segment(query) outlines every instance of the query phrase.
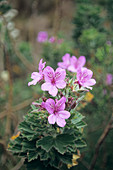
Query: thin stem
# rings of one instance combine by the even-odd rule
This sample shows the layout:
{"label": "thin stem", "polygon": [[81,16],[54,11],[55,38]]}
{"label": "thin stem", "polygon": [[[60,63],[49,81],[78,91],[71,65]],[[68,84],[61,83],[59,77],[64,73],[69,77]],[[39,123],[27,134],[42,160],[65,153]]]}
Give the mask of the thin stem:
{"label": "thin stem", "polygon": [[96,163],[100,148],[108,134],[109,134],[110,131],[113,127],[112,122],[113,124],[113,114],[109,122],[104,130],[104,131],[100,137],[96,145],[95,152],[91,162],[91,164],[89,168],[89,170],[93,170]]}

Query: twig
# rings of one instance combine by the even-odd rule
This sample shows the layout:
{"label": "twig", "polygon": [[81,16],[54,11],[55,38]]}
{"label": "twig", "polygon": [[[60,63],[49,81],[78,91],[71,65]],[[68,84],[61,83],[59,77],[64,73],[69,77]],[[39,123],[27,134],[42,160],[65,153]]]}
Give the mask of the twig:
{"label": "twig", "polygon": [[6,53],[6,66],[9,73],[9,91],[8,106],[7,120],[6,127],[6,135],[9,135],[11,131],[11,117],[12,109],[13,95],[13,84],[12,71],[11,67],[10,58],[7,51],[6,51],[5,50],[4,48],[4,52],[6,52],[5,55]]}
{"label": "twig", "polygon": [[[33,71],[36,69],[38,68],[36,67],[27,60],[25,56],[21,54],[21,52],[17,49],[16,45],[16,41],[12,38],[8,29],[7,28],[8,35],[10,39],[12,44],[13,44],[13,49],[18,58],[19,58],[26,67],[28,70]],[[4,16],[2,14],[2,18],[3,18],[5,24],[7,25],[7,22]]]}
{"label": "twig", "polygon": [[56,35],[60,28],[62,19],[62,8],[63,0],[56,0],[56,8],[55,13],[54,26],[54,34]]}
{"label": "twig", "polygon": [[108,124],[104,130],[104,131],[100,137],[96,145],[95,152],[91,162],[91,164],[89,168],[89,170],[93,170],[96,163],[97,158],[99,153],[99,150],[101,146],[108,134],[111,129],[112,129],[113,125],[112,126],[113,120],[113,114]]}
{"label": "twig", "polygon": [[13,112],[15,112],[24,108],[30,104],[34,99],[35,98],[31,98],[31,99],[26,100],[23,102],[13,107]]}
{"label": "twig", "polygon": [[22,62],[26,67],[27,69],[31,71],[36,70],[37,70],[37,67],[36,67],[29,62],[20,52],[17,48],[14,41],[12,39],[14,50],[14,51],[17,56]]}
{"label": "twig", "polygon": [[15,167],[10,170],[19,170],[22,166],[24,162],[24,159],[21,159]]}
{"label": "twig", "polygon": [[[34,99],[35,98],[30,98],[32,99],[28,99],[21,103],[15,106],[13,106],[12,111],[13,112],[19,111],[20,110],[28,106]],[[8,110],[5,110],[3,111],[2,111],[0,115],[0,119],[5,118],[3,117],[7,116],[8,112]],[[12,115],[13,115],[13,114],[12,113]]]}

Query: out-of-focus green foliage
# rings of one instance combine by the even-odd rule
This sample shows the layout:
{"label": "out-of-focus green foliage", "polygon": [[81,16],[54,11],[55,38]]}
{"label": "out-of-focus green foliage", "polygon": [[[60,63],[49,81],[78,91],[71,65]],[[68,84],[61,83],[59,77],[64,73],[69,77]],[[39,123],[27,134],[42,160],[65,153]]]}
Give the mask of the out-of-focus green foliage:
{"label": "out-of-focus green foliage", "polygon": [[12,8],[11,7],[10,5],[9,5],[7,0],[0,0],[0,14],[4,14],[5,13]]}
{"label": "out-of-focus green foliage", "polygon": [[[113,99],[113,81],[109,86],[106,82],[106,78],[109,73],[113,75],[113,49],[112,42],[113,36],[112,23],[113,15],[112,11],[112,6],[113,0],[98,1],[92,2],[88,0],[84,1],[78,0],[76,4],[76,9],[75,13],[74,22],[75,28],[73,37],[75,46],[80,54],[84,55],[89,58],[88,67],[93,69],[95,78],[97,82],[94,88],[91,93],[95,96],[89,104],[84,103],[84,107],[80,110],[85,114],[88,125],[85,130],[86,137],[88,142],[87,143],[88,147],[85,150],[83,156],[83,164],[81,160],[81,162],[75,169],[82,170],[87,170],[87,165],[89,166],[93,157],[95,149],[96,144],[104,130],[104,129],[109,121],[113,112],[113,105],[112,107]],[[113,133],[111,131],[100,148],[100,152],[98,156],[97,161],[95,165],[94,170],[103,170],[103,169],[107,170],[112,169],[113,165],[112,141],[113,137]]]}
{"label": "out-of-focus green foliage", "polygon": [[100,6],[90,3],[90,4],[86,2],[78,4],[77,5],[75,17],[73,21],[73,22],[75,25],[76,26],[74,30],[74,34],[73,36],[76,42],[84,30],[89,29],[92,27],[93,27],[100,31],[100,32],[104,31],[104,28],[102,26],[104,20],[105,19],[101,17],[102,8]]}
{"label": "out-of-focus green foliage", "polygon": [[79,36],[79,41],[80,45],[81,53],[88,57],[90,57],[91,54],[95,55],[96,49],[99,47],[105,46],[104,45],[106,42],[106,37],[107,37],[105,33],[100,33],[97,29],[92,27],[92,28],[87,29],[83,30],[83,31],[80,37]]}
{"label": "out-of-focus green foliage", "polygon": [[72,43],[71,42],[67,42],[63,40],[63,42],[59,44],[57,43],[50,43],[48,42],[43,44],[43,48],[42,53],[43,59],[44,57],[47,62],[47,65],[49,65],[55,69],[57,68],[57,63],[61,61],[62,57],[63,56],[67,53],[71,53],[72,55],[72,45],[71,47]]}
{"label": "out-of-focus green foliage", "polygon": [[81,1],[77,3],[76,11],[75,16],[73,22],[75,26],[75,28],[73,34],[73,35],[75,46],[78,50],[79,48],[80,54],[85,55],[89,58],[90,56],[96,52],[96,48],[99,47],[103,46],[103,45],[106,41],[107,34],[106,30],[103,26],[103,25],[105,21],[105,17],[103,16],[102,15],[103,9],[101,6],[97,5],[94,3],[93,2],[89,3],[89,1],[83,2],[81,2]]}

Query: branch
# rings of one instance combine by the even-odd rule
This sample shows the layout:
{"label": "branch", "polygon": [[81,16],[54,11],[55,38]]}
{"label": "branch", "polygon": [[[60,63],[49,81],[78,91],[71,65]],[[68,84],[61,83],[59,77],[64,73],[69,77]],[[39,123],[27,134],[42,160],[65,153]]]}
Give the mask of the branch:
{"label": "branch", "polygon": [[[28,99],[21,103],[15,106],[13,106],[12,111],[13,112],[15,112],[22,109],[26,107],[30,104],[31,104],[31,102],[35,99],[33,98],[29,99]],[[0,114],[0,119],[3,119],[6,115],[7,117],[8,112],[7,108],[6,110],[2,111]],[[12,114],[12,116],[13,116],[13,115]]]}
{"label": "branch", "polygon": [[24,159],[21,159],[15,167],[10,170],[19,170],[22,166],[24,162]]}
{"label": "branch", "polygon": [[113,114],[108,124],[104,130],[103,134],[101,135],[96,145],[95,152],[91,162],[91,164],[89,168],[89,170],[93,170],[96,163],[97,158],[99,153],[100,148],[103,143],[109,132],[113,127],[112,122],[113,124]]}

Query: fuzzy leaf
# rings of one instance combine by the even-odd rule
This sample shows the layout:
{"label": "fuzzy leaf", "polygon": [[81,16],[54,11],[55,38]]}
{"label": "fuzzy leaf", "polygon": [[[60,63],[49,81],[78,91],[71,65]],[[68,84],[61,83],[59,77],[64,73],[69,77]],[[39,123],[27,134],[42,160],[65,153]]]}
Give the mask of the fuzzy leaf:
{"label": "fuzzy leaf", "polygon": [[76,124],[77,128],[82,128],[88,125],[83,121],[81,121]]}
{"label": "fuzzy leaf", "polygon": [[54,142],[54,140],[52,136],[47,136],[45,137],[41,138],[43,139],[38,140],[36,145],[37,147],[41,146],[42,148],[48,152],[52,147]]}
{"label": "fuzzy leaf", "polygon": [[75,112],[75,115],[73,119],[72,118],[72,123],[75,124],[76,124],[81,121],[84,117],[83,115],[78,112]]}
{"label": "fuzzy leaf", "polygon": [[79,148],[86,147],[87,146],[85,141],[81,140],[77,140],[75,143],[76,147]]}

